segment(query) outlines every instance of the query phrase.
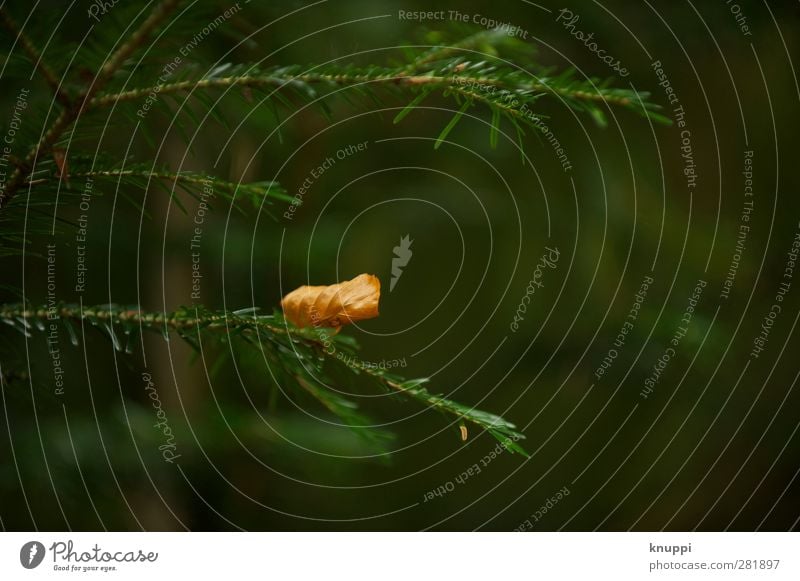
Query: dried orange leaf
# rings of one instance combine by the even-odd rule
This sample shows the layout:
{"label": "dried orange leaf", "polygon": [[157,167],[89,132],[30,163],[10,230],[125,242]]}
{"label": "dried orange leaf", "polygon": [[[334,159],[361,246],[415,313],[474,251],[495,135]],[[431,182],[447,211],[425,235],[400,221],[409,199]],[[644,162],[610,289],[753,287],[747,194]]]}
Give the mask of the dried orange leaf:
{"label": "dried orange leaf", "polygon": [[380,294],[380,280],[372,274],[362,274],[351,280],[328,286],[302,286],[289,293],[282,299],[281,304],[285,317],[297,327],[314,327],[337,328],[352,322],[377,317]]}

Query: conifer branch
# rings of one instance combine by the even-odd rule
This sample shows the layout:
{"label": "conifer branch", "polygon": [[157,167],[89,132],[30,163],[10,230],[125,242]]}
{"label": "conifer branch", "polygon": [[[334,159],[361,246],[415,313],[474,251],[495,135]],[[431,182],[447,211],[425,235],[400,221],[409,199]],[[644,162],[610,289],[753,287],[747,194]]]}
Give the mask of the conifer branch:
{"label": "conifer branch", "polygon": [[73,171],[63,175],[54,175],[29,181],[31,187],[35,187],[53,183],[57,180],[67,180],[77,178],[85,178],[95,180],[106,179],[112,181],[130,179],[138,179],[137,183],[144,182],[161,181],[181,186],[188,191],[204,190],[210,194],[222,194],[232,198],[238,193],[259,197],[269,197],[289,202],[294,201],[277,182],[262,182],[240,183],[232,182],[207,175],[190,172],[177,173],[147,169],[106,169],[108,170]]}
{"label": "conifer branch", "polygon": [[[648,99],[649,94],[612,86],[609,80],[578,77],[572,70],[556,75],[534,62],[530,43],[516,42],[501,31],[482,31],[450,44],[431,47],[397,66],[357,66],[339,63],[302,67],[297,65],[262,68],[246,64],[222,64],[200,78],[193,78],[202,67],[185,66],[174,76],[161,76],[162,83],[151,87],[150,64],[136,64],[123,85],[119,72],[182,0],[156,0],[157,4],[132,33],[108,37],[108,43],[119,47],[111,53],[88,50],[86,68],[97,71],[72,100],[59,90],[58,75],[44,62],[32,41],[24,36],[4,9],[0,8],[1,23],[18,37],[20,45],[55,92],[62,107],[47,130],[23,159],[8,158],[14,168],[0,196],[0,210],[4,209],[23,185],[38,189],[32,202],[41,206],[56,205],[53,184],[62,192],[76,193],[68,178],[112,181],[143,192],[151,182],[173,193],[178,187],[196,197],[219,193],[233,198],[242,193],[261,203],[267,196],[294,201],[276,182],[240,184],[193,172],[176,172],[146,164],[71,153],[68,163],[53,150],[69,133],[80,116],[92,110],[164,95],[189,93],[213,113],[214,105],[205,99],[209,90],[264,89],[266,98],[294,112],[303,103],[316,103],[329,115],[328,98],[368,97],[381,104],[381,95],[389,94],[406,104],[394,119],[397,123],[432,93],[456,101],[458,108],[435,142],[437,148],[473,104],[487,107],[492,113],[490,144],[495,147],[502,118],[512,122],[522,143],[522,124],[547,131],[534,107],[542,97],[554,98],[576,111],[588,113],[602,125],[609,106],[623,107],[662,122],[669,122]],[[354,402],[329,387],[332,370],[347,382],[358,376],[375,388],[413,401],[454,418],[460,425],[462,439],[468,437],[464,421],[486,430],[509,450],[526,454],[517,442],[524,437],[505,418],[470,407],[428,390],[425,378],[408,380],[376,367],[351,365],[355,355],[356,343],[344,334],[327,333],[325,329],[292,327],[279,312],[261,316],[256,308],[237,311],[213,311],[200,306],[165,313],[113,305],[86,307],[58,303],[32,308],[25,304],[0,305],[0,321],[27,336],[56,324],[65,327],[74,346],[80,341],[74,328],[93,327],[110,339],[115,349],[131,353],[140,330],[161,333],[166,341],[176,334],[199,352],[207,338],[210,345],[236,340],[245,341],[263,353],[276,381],[304,397],[311,396],[335,416],[373,441],[381,440],[377,431],[370,428]],[[0,231],[0,242],[25,245],[27,235],[40,232],[26,221],[24,232]],[[91,121],[77,138],[92,138]],[[132,117],[132,107],[120,106],[120,115]],[[167,114],[173,113],[168,99],[159,104]],[[239,92],[249,101],[251,90]]]}
{"label": "conifer branch", "polygon": [[161,0],[154,8],[145,20],[115,52],[102,67],[94,80],[85,92],[85,101],[91,100],[92,96],[104,87],[105,83],[110,79],[131,55],[135,51],[141,46],[155,29],[175,10],[182,0]]}
{"label": "conifer branch", "polygon": [[154,8],[148,17],[112,55],[79,97],[65,106],[50,128],[21,162],[20,166],[12,172],[4,190],[0,195],[0,210],[7,206],[18,190],[30,176],[33,166],[42,154],[49,150],[80,115],[84,107],[105,85],[114,73],[123,65],[125,61],[149,36],[179,4],[182,0],[161,0]]}
{"label": "conifer branch", "polygon": [[[256,309],[228,312],[186,307],[170,313],[143,311],[137,308],[111,305],[88,307],[62,304],[32,308],[17,304],[0,305],[0,320],[28,336],[35,330],[44,331],[45,325],[57,320],[66,326],[74,345],[78,342],[73,326],[87,323],[104,331],[117,350],[131,352],[120,340],[120,335],[130,336],[132,331],[144,330],[161,333],[168,341],[170,332],[174,332],[196,349],[200,349],[199,332],[209,332],[218,337],[240,337],[264,349],[274,344],[285,353],[295,353],[297,357],[280,357],[277,361],[299,386],[317,399],[327,408],[356,428],[367,420],[352,411],[356,405],[320,386],[319,377],[325,375],[324,365],[315,366],[313,376],[306,367],[321,359],[341,364],[340,359],[331,353],[331,344],[352,356],[355,345],[349,337],[333,334],[331,330],[310,328],[300,329],[291,326],[280,314],[258,315]],[[429,408],[445,413],[484,429],[511,450],[523,454],[527,453],[517,442],[524,438],[511,423],[499,416],[470,407],[431,393],[423,386],[429,379],[405,380],[377,368],[363,366],[358,369],[383,388],[398,395],[410,398]]]}
{"label": "conifer branch", "polygon": [[222,89],[233,87],[272,87],[278,89],[290,86],[295,82],[344,86],[354,86],[370,83],[413,88],[424,88],[457,91],[460,85],[481,86],[490,86],[511,91],[546,92],[573,99],[606,103],[628,107],[635,104],[631,96],[554,86],[540,82],[510,84],[500,79],[489,77],[477,77],[453,75],[447,77],[429,74],[393,74],[381,73],[373,75],[369,74],[341,74],[306,73],[294,75],[252,75],[230,76],[207,79],[186,80],[98,96],[91,101],[90,106],[95,109],[120,102],[141,99],[153,94],[168,94],[215,88]]}
{"label": "conifer branch", "polygon": [[44,60],[40,52],[29,37],[22,32],[15,21],[8,12],[5,7],[0,7],[0,20],[8,31],[17,38],[22,48],[36,67],[44,79],[51,88],[59,102],[63,105],[69,105],[70,100],[67,94],[63,92],[58,78],[53,70]]}
{"label": "conifer branch", "polygon": [[196,312],[192,309],[185,308],[170,313],[145,311],[132,307],[121,307],[112,305],[81,308],[77,305],[63,305],[29,308],[19,304],[5,304],[0,307],[0,319],[9,324],[16,321],[29,328],[25,322],[50,320],[57,319],[75,322],[85,321],[94,325],[118,323],[137,326],[141,329],[162,332],[166,331],[187,332],[197,328],[216,330],[223,330],[227,328],[246,327],[250,329],[258,328],[266,332],[285,334],[285,330],[275,325],[265,322],[265,318],[252,316],[244,317],[232,312],[211,312],[200,309]]}

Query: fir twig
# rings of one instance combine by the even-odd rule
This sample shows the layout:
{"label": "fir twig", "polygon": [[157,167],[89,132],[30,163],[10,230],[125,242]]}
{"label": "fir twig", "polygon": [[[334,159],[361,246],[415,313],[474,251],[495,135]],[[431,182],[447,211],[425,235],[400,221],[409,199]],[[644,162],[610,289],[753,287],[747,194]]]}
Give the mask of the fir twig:
{"label": "fir twig", "polygon": [[276,198],[288,202],[293,200],[277,182],[236,183],[220,179],[212,176],[187,172],[176,173],[167,171],[155,171],[147,169],[108,169],[100,170],[71,172],[62,176],[54,175],[31,180],[29,184],[33,187],[49,184],[58,179],[88,178],[94,180],[106,179],[113,180],[134,178],[147,181],[158,180],[182,186],[188,191],[207,187],[211,193],[226,195],[231,198],[238,193]]}
{"label": "fir twig", "polygon": [[84,90],[81,95],[62,110],[53,124],[22,161],[19,167],[12,172],[4,190],[0,196],[0,211],[12,200],[20,186],[24,184],[36,162],[43,153],[49,150],[80,115],[83,109],[104,86],[115,72],[122,66],[125,61],[149,36],[178,5],[182,0],[161,0],[140,26],[111,56]]}
{"label": "fir twig", "polygon": [[365,74],[306,73],[294,75],[269,74],[265,75],[242,75],[193,80],[185,80],[99,96],[93,99],[89,106],[96,108],[107,106],[120,102],[144,98],[154,93],[165,94],[196,91],[202,89],[240,87],[266,87],[281,88],[290,86],[294,82],[313,84],[323,83],[328,85],[353,86],[369,83],[382,84],[399,87],[420,88],[424,87],[445,90],[458,90],[458,86],[452,82],[457,79],[458,83],[475,86],[484,85],[512,91],[547,92],[557,95],[580,100],[600,102],[629,107],[635,103],[632,97],[556,86],[534,81],[524,83],[510,84],[494,77],[446,76],[423,74],[389,73],[379,72],[375,74]]}
{"label": "fir twig", "polygon": [[60,81],[50,66],[44,61],[40,52],[29,37],[22,32],[15,21],[8,12],[5,7],[0,7],[0,20],[8,31],[16,37],[23,49],[49,86],[50,86],[59,102],[63,105],[68,106],[70,102],[69,96],[62,90]]}
{"label": "fir twig", "polygon": [[[171,313],[146,312],[136,308],[109,305],[82,308],[76,305],[61,304],[45,307],[28,308],[19,304],[0,305],[0,320],[28,335],[35,329],[44,329],[44,323],[57,320],[66,325],[72,337],[72,323],[79,324],[85,322],[104,330],[118,350],[124,349],[118,338],[118,326],[128,336],[132,329],[159,332],[167,339],[169,332],[175,332],[192,346],[198,348],[197,334],[206,330],[224,337],[240,335],[256,346],[276,342],[285,354],[296,353],[298,348],[309,348],[318,357],[339,361],[337,357],[330,355],[328,342],[333,337],[323,329],[299,329],[292,327],[278,314],[266,316],[258,315],[251,309],[241,312],[211,311],[201,308],[183,308]],[[451,415],[484,429],[500,441],[510,450],[525,454],[524,449],[516,443],[525,437],[516,431],[515,425],[499,416],[470,407],[432,393],[423,387],[427,379],[404,380],[381,370],[366,366],[361,370],[376,383],[396,394],[410,398],[428,407]],[[354,405],[340,397],[319,391],[325,389],[314,385],[317,379],[309,375],[300,355],[300,361],[287,362],[283,357],[279,362],[298,384],[331,411],[343,418],[355,428],[362,427],[365,420],[359,415],[351,413]],[[354,344],[350,338],[335,336],[337,349],[350,350]]]}

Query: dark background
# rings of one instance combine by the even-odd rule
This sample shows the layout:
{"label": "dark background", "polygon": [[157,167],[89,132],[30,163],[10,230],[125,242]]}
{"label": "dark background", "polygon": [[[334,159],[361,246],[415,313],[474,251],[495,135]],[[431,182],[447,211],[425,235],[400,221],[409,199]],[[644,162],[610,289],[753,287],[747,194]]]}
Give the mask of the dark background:
{"label": "dark background", "polygon": [[[146,336],[144,353],[119,354],[103,334],[89,328],[76,348],[63,339],[65,395],[56,395],[44,334],[26,339],[12,329],[0,330],[3,371],[18,370],[28,377],[4,382],[0,436],[0,516],[4,529],[403,530],[512,530],[529,520],[535,530],[740,530],[797,528],[800,504],[796,335],[800,282],[794,281],[759,359],[749,358],[754,340],[774,300],[800,216],[796,170],[799,87],[790,56],[798,54],[798,6],[787,2],[739,2],[753,35],[743,36],[726,2],[574,2],[579,24],[632,72],[614,83],[651,92],[653,101],[667,103],[650,63],[660,60],[687,114],[699,184],[689,193],[682,170],[680,128],[653,123],[627,110],[611,109],[604,130],[550,98],[539,109],[569,154],[574,170],[564,173],[547,142],[528,135],[524,149],[533,166],[521,163],[510,125],[492,150],[486,110],[472,108],[438,151],[431,144],[452,115],[452,101],[433,97],[397,125],[391,121],[405,101],[388,97],[383,108],[331,100],[333,123],[310,107],[281,119],[280,138],[269,106],[220,105],[230,129],[210,117],[197,125],[178,115],[194,144],[190,152],[169,118],[154,113],[145,120],[163,140],[157,157],[169,167],[205,171],[237,181],[279,180],[293,196],[313,167],[345,146],[368,140],[367,150],[337,162],[317,180],[290,222],[282,217],[286,202],[268,208],[279,219],[218,204],[205,221],[202,242],[202,303],[211,308],[276,307],[282,295],[303,283],[327,284],[369,271],[382,279],[381,317],[345,331],[359,339],[365,361],[405,358],[404,376],[431,376],[431,390],[503,415],[518,424],[531,459],[503,452],[454,490],[423,503],[426,493],[444,486],[492,452],[496,441],[473,430],[464,445],[451,418],[386,397],[364,397],[360,408],[396,434],[390,459],[368,458],[374,452],[315,408],[302,409],[278,396],[268,370],[246,345],[233,344],[237,365],[221,358],[228,345],[208,345],[200,359],[177,337]],[[562,5],[549,2],[371,2],[252,2],[192,52],[191,59],[208,67],[253,31],[252,42],[235,48],[225,60],[273,65],[318,63],[341,57],[361,64],[398,62],[401,45],[426,44],[429,32],[452,30],[452,23],[400,21],[397,10],[455,9],[511,23],[527,30],[542,63],[604,78],[612,72],[554,19]],[[188,199],[186,215],[156,189],[145,197],[146,219],[134,207],[101,188],[89,211],[88,290],[79,297],[74,288],[75,232],[65,226],[56,237],[58,298],[67,302],[136,304],[157,311],[192,304],[190,238],[196,203]],[[26,256],[1,259],[2,281],[35,305],[46,301],[46,236],[34,236]],[[754,212],[730,299],[719,298],[735,247],[742,208],[744,150],[754,151]],[[650,398],[638,395],[676,330],[698,278],[708,281],[690,327]],[[141,371],[147,365],[174,429],[181,459],[174,465],[163,462]],[[99,149],[108,155],[152,159],[154,150],[122,117],[112,115]],[[645,274],[654,278],[634,329],[606,376],[594,377],[630,308]],[[546,245],[561,251],[557,269],[548,270],[517,333],[508,327]],[[86,4],[76,3],[44,52],[57,55],[61,39],[81,39],[90,23]],[[32,102],[50,100],[41,81],[1,77],[3,109],[10,115],[19,86],[32,86]],[[392,249],[408,233],[414,254],[393,292],[389,292]],[[39,3],[32,18],[60,18],[64,3]],[[535,522],[531,516],[564,486],[570,491]],[[20,23],[30,14],[29,2],[5,3]],[[218,15],[229,5],[202,1],[197,7]],[[114,26],[114,7],[96,27]],[[103,113],[85,123],[105,124]]]}

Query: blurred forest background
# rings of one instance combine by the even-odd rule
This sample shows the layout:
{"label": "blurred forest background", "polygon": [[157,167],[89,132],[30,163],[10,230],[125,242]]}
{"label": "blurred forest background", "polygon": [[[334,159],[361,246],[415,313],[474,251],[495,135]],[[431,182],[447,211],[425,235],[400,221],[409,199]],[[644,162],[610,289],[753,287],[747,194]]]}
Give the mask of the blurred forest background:
{"label": "blurred forest background", "polygon": [[[224,356],[228,345],[205,345],[202,359],[177,337],[145,336],[145,352],[119,353],[104,334],[88,327],[76,347],[62,337],[63,394],[56,394],[46,334],[0,330],[3,375],[0,450],[0,518],[4,529],[217,530],[513,530],[791,529],[800,513],[796,320],[800,290],[793,283],[760,357],[749,356],[778,290],[799,219],[796,135],[800,94],[790,56],[799,54],[797,3],[739,2],[750,33],[746,34],[724,0],[699,2],[575,2],[576,29],[588,32],[630,72],[614,84],[647,92],[675,120],[652,63],[659,60],[685,111],[697,176],[697,187],[687,188],[680,126],[655,123],[629,110],[610,109],[606,128],[548,98],[537,108],[567,152],[573,169],[565,173],[549,143],[527,131],[523,164],[510,124],[492,149],[487,111],[473,108],[437,150],[432,143],[454,114],[452,101],[433,96],[395,125],[393,118],[409,101],[388,96],[382,106],[331,100],[331,121],[311,106],[277,120],[269,106],[222,100],[217,109],[228,127],[196,105],[197,123],[188,127],[192,149],[167,115],[155,111],[143,120],[164,143],[149,144],[122,115],[85,119],[109,129],[86,149],[160,162],[237,181],[279,181],[293,197],[315,167],[334,157],[287,220],[288,203],[276,200],[260,214],[247,204],[213,203],[202,224],[202,297],[192,301],[192,238],[198,202],[184,197],[185,213],[155,188],[146,196],[144,220],[134,206],[98,184],[88,210],[86,291],[75,293],[75,227],[62,224],[56,237],[35,233],[24,255],[0,258],[4,303],[47,301],[47,244],[57,243],[57,299],[87,305],[111,303],[168,311],[197,302],[214,309],[277,308],[283,294],[302,284],[329,284],[368,272],[382,280],[381,317],[343,330],[360,341],[364,361],[404,361],[397,374],[431,378],[431,390],[506,417],[524,433],[530,458],[504,452],[491,457],[498,442],[474,429],[462,444],[457,422],[414,404],[385,397],[362,397],[359,408],[395,435],[384,458],[351,432],[330,424],[324,413],[282,398],[257,352],[236,345],[236,364]],[[564,5],[548,2],[365,1],[240,3],[241,9],[193,48],[189,60],[199,63],[264,61],[263,65],[320,63],[340,57],[362,65],[398,62],[404,45],[430,44],[482,25],[399,18],[399,11],[454,10],[520,26],[543,63],[606,79],[615,73],[556,19]],[[132,10],[121,2],[94,19],[86,15],[93,3],[5,2],[16,22],[47,17],[55,23],[45,57],[94,30],[124,30]],[[741,230],[746,150],[753,152],[754,206],[745,248],[728,299],[720,297]],[[639,394],[674,335],[699,279],[707,282],[685,336],[649,398]],[[175,437],[178,462],[165,462],[143,371],[143,355]],[[21,88],[30,88],[30,103],[52,99],[43,81],[0,75],[4,131]],[[546,246],[560,251],[556,267],[547,269],[517,332],[509,326]],[[653,278],[637,320],[607,373],[596,377],[647,275]],[[393,248],[408,234],[414,255],[389,293]],[[232,4],[203,0],[183,7],[217,17]],[[171,41],[181,47],[198,32],[176,26]],[[15,39],[4,29],[1,49],[7,55]],[[365,143],[361,150],[337,157],[337,152]],[[477,463],[481,471],[454,481]],[[75,222],[79,210],[61,215]]]}

